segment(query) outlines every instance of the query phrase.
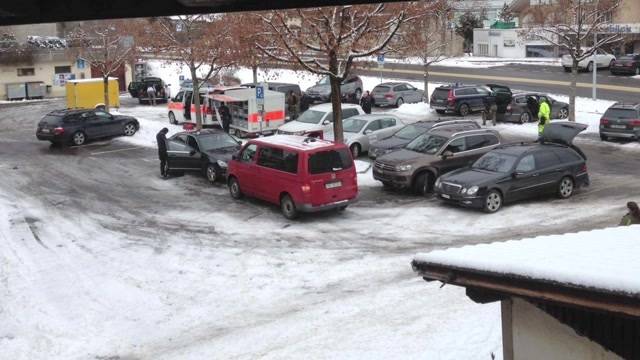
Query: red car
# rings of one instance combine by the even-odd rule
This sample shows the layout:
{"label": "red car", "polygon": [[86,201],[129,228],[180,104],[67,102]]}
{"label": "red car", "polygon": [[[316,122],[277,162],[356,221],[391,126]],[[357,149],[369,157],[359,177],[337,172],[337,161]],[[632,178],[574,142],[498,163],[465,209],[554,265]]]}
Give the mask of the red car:
{"label": "red car", "polygon": [[257,198],[280,205],[283,215],[289,219],[294,219],[302,212],[314,212],[333,209],[343,210],[356,199],[358,191],[356,169],[349,149],[346,145],[309,137],[286,135],[277,135],[250,140],[233,158],[228,165],[228,185],[231,196],[236,200],[245,195]]}

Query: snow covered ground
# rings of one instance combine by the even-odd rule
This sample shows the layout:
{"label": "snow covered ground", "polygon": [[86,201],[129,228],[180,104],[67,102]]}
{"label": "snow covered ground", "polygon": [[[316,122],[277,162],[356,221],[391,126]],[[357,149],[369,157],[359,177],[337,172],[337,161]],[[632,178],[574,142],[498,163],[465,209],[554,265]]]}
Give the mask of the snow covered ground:
{"label": "snow covered ground", "polygon": [[[493,57],[471,56],[460,56],[456,57],[447,58],[432,64],[436,66],[466,68],[488,68],[516,64],[554,66],[561,66],[561,58],[503,58]],[[415,57],[400,58],[392,57],[385,58],[385,63],[392,63],[411,64],[422,65],[423,61],[419,58]],[[362,61],[376,62],[378,57],[371,57]],[[429,61],[434,61],[430,59]]]}

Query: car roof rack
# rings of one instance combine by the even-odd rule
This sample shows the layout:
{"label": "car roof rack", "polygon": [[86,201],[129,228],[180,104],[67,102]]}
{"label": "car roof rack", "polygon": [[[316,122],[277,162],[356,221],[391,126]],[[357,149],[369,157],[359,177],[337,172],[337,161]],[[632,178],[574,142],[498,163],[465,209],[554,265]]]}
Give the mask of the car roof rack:
{"label": "car roof rack", "polygon": [[478,125],[476,121],[472,120],[466,120],[460,119],[440,121],[440,117],[437,122],[433,125],[431,129],[434,129],[438,127],[446,126],[450,125],[469,124],[473,124]]}

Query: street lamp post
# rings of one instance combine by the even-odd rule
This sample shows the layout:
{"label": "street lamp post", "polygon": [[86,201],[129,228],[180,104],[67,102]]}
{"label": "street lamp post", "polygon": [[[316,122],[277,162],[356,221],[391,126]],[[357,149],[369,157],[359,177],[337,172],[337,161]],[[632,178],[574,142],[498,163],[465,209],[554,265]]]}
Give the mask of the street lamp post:
{"label": "street lamp post", "polygon": [[[597,94],[596,90],[597,86],[597,72],[596,51],[593,52],[592,57],[592,65],[593,63],[592,72],[593,72],[592,77],[592,99],[595,101],[597,98]],[[597,43],[597,34],[598,33],[594,32],[594,41],[593,46],[595,47]]]}

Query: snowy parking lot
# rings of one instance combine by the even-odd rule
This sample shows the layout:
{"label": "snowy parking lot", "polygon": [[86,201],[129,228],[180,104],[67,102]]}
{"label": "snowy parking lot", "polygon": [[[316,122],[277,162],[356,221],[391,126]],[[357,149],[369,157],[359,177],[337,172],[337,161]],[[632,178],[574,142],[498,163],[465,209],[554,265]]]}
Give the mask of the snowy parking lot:
{"label": "snowy parking lot", "polygon": [[[136,116],[143,127],[135,136],[95,142],[80,148],[57,148],[34,138],[35,124],[47,111],[64,106],[60,100],[7,106],[0,114],[0,166],[3,176],[0,198],[0,290],[0,356],[15,359],[73,359],[314,358],[362,358],[481,359],[502,358],[499,304],[479,305],[466,298],[462,289],[424,282],[413,273],[409,264],[414,254],[440,248],[605,227],[617,224],[629,194],[640,194],[638,146],[628,144],[602,144],[589,133],[577,141],[587,155],[592,185],[568,200],[545,198],[511,205],[492,215],[440,204],[435,198],[421,198],[404,192],[384,190],[372,177],[365,156],[358,161],[360,192],[359,201],[342,213],[328,212],[290,221],[282,217],[276,207],[254,200],[232,201],[224,184],[211,185],[202,177],[191,175],[160,179],[154,134],[165,125],[173,134],[181,127],[168,125],[165,106],[140,106],[123,97],[120,113]],[[509,140],[534,138],[535,126],[502,124],[497,127]]]}

